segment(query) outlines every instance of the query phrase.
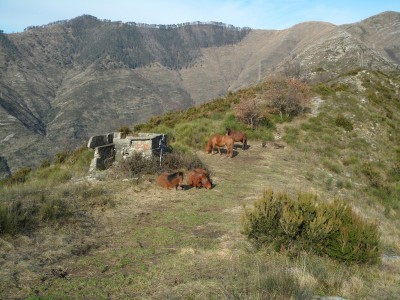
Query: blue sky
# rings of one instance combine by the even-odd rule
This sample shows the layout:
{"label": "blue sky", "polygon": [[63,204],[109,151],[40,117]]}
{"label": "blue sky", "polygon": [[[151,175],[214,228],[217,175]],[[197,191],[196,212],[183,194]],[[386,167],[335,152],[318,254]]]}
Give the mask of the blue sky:
{"label": "blue sky", "polygon": [[306,0],[200,0],[193,1],[175,0],[149,0],[145,1],[131,0],[0,0],[0,29],[7,33],[21,32],[28,26],[44,25],[55,21],[71,19],[84,14],[92,15],[100,19],[107,19],[113,21],[133,22],[153,24],[174,24],[197,21],[216,21],[240,27],[250,27],[256,29],[284,29],[305,21],[326,21],[337,25],[357,22],[376,14],[389,10],[400,12],[400,0],[330,0],[326,1]]}

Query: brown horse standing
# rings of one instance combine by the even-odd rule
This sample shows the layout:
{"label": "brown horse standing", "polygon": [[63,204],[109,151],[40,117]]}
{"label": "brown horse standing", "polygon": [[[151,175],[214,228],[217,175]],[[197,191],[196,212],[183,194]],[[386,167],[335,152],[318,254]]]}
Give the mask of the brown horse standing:
{"label": "brown horse standing", "polygon": [[233,154],[233,149],[234,141],[232,137],[225,135],[220,135],[216,134],[212,136],[211,136],[208,141],[206,147],[206,153],[210,153],[213,154],[214,152],[214,148],[217,147],[218,151],[221,155],[220,147],[226,146],[227,148],[227,156],[232,158]]}
{"label": "brown horse standing", "polygon": [[245,150],[246,150],[247,146],[247,138],[245,133],[238,131],[234,131],[229,128],[226,128],[226,134],[234,139],[234,142],[242,142],[242,149]]}
{"label": "brown horse standing", "polygon": [[198,168],[189,172],[187,176],[187,184],[197,188],[199,188],[203,187],[207,189],[211,189],[212,188],[212,184],[209,178],[209,176],[207,172],[203,169]]}
{"label": "brown horse standing", "polygon": [[175,189],[182,189],[183,176],[183,172],[178,172],[174,173],[163,173],[158,176],[156,180],[157,184],[164,188],[171,189],[175,186]]}

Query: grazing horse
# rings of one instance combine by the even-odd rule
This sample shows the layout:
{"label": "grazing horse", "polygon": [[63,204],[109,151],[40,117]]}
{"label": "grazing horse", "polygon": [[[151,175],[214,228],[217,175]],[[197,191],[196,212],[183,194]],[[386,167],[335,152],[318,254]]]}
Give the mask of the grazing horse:
{"label": "grazing horse", "polygon": [[182,189],[183,176],[183,172],[178,172],[174,173],[163,173],[158,176],[156,180],[157,184],[164,188],[171,189],[175,186],[175,189]]}
{"label": "grazing horse", "polygon": [[217,147],[219,153],[221,154],[220,147],[226,146],[227,148],[227,156],[232,158],[233,154],[233,150],[234,140],[230,136],[224,135],[220,135],[216,134],[212,136],[211,136],[208,141],[206,147],[206,153],[210,153],[213,154],[214,152],[214,148]]}
{"label": "grazing horse", "polygon": [[238,131],[234,131],[229,128],[226,128],[226,135],[231,136],[234,140],[234,142],[241,142],[243,143],[242,148],[244,150],[246,150],[247,144],[247,138],[245,133]]}
{"label": "grazing horse", "polygon": [[211,189],[212,188],[212,184],[209,178],[209,176],[207,172],[203,169],[198,168],[190,171],[187,176],[187,184],[194,187],[199,188],[203,187],[207,189]]}

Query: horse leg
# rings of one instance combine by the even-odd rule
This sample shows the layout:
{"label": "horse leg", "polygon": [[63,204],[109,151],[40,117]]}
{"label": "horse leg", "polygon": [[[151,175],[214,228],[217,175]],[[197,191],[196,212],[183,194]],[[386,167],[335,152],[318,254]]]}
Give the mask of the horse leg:
{"label": "horse leg", "polygon": [[214,155],[215,153],[215,144],[214,146],[213,144],[212,149],[211,155]]}

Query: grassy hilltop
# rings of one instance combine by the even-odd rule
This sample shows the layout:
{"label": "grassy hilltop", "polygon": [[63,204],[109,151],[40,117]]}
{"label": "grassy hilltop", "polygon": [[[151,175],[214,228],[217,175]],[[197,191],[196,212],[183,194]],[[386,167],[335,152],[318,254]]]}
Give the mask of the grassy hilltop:
{"label": "grassy hilltop", "polygon": [[[340,296],[347,299],[396,299],[400,293],[400,127],[400,75],[359,69],[321,83],[307,84],[292,80],[268,79],[262,84],[238,91],[199,106],[154,117],[144,124],[134,126],[133,131],[168,133],[173,152],[166,157],[164,169],[180,169],[185,172],[192,167],[201,165],[209,170],[215,187],[209,190],[191,188],[183,191],[166,191],[154,184],[155,173],[161,170],[155,162],[139,160],[116,164],[109,169],[89,176],[87,172],[93,151],[82,147],[73,152],[59,152],[53,161],[44,161],[38,169],[23,168],[0,184],[0,298],[56,299],[82,298],[107,299],[308,299],[318,296]],[[224,133],[226,127],[245,131],[249,138],[249,150],[237,148],[232,159],[204,153],[206,138],[213,133]]]}

